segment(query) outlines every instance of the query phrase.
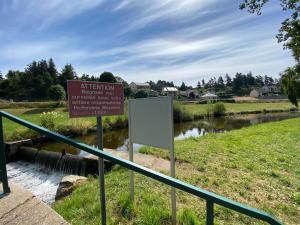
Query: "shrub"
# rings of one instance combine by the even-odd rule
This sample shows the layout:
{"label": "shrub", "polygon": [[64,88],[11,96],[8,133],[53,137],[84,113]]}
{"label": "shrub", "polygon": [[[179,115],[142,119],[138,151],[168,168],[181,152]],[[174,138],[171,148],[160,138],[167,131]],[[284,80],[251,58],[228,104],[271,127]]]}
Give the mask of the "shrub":
{"label": "shrub", "polygon": [[208,105],[207,103],[207,110],[206,108],[207,114],[208,118],[209,117],[213,116],[216,117],[225,115],[226,109],[224,103],[218,102],[214,104],[209,103]]}
{"label": "shrub", "polygon": [[55,119],[56,119],[61,116],[56,112],[43,112],[40,116],[41,122],[41,126],[42,126],[48,129],[53,130],[55,127]]}
{"label": "shrub", "polygon": [[49,99],[57,101],[64,100],[66,99],[66,94],[64,89],[61,85],[57,84],[59,85],[52,85],[48,90],[48,97]]}
{"label": "shrub", "polygon": [[178,122],[189,121],[193,120],[193,115],[190,114],[186,111],[181,108],[179,103],[178,102],[174,102],[173,107],[173,118],[174,122]]}
{"label": "shrub", "polygon": [[137,98],[147,98],[148,97],[148,93],[142,90],[141,90],[137,92],[136,92],[134,97]]}
{"label": "shrub", "polygon": [[219,102],[215,104],[214,104],[213,108],[213,112],[214,116],[221,116],[225,114],[226,110],[225,105],[223,103]]}

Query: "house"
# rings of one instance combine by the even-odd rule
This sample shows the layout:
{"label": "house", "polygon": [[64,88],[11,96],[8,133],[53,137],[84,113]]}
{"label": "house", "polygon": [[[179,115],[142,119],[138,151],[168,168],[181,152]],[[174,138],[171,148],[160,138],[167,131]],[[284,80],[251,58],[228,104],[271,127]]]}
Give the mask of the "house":
{"label": "house", "polygon": [[209,92],[204,95],[200,97],[203,99],[206,100],[215,100],[219,97],[218,96]]}
{"label": "house", "polygon": [[250,92],[249,96],[250,94],[250,97],[257,98],[261,96],[263,94],[259,91],[261,90],[254,89]]}
{"label": "house", "polygon": [[174,87],[164,87],[161,93],[162,95],[175,96],[178,94],[178,89]]}
{"label": "house", "polygon": [[148,93],[150,92],[150,85],[147,83],[141,83],[135,82],[131,82],[129,85],[133,92],[137,92],[141,90],[142,90]]}
{"label": "house", "polygon": [[191,90],[181,91],[180,90],[180,95],[188,98],[199,98],[199,94],[197,90],[193,90],[189,89]]}
{"label": "house", "polygon": [[122,77],[116,76],[115,75],[116,82],[119,83],[124,83],[124,79],[120,78]]}

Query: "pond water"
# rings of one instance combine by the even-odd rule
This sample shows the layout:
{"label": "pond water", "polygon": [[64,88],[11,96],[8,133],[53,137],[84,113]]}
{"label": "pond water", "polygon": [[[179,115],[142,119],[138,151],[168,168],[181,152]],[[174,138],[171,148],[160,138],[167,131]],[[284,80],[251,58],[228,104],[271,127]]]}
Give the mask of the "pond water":
{"label": "pond water", "polygon": [[[217,133],[224,132],[266,122],[284,120],[284,119],[300,117],[300,112],[286,112],[284,113],[254,114],[228,117],[213,118],[209,118],[201,120],[194,121],[174,124],[174,132],[175,140],[181,140],[192,137],[199,137],[205,135],[209,133]],[[128,129],[118,129],[120,130],[108,131],[104,131],[104,136],[103,143],[105,148],[115,149],[121,151],[126,151],[128,142]],[[41,149],[52,151],[65,151],[68,153],[85,156],[86,153],[65,144],[56,142],[50,142],[41,144]],[[91,145],[96,145],[97,140],[96,133],[74,138],[81,142]],[[134,144],[134,150],[137,151],[143,145]]]}

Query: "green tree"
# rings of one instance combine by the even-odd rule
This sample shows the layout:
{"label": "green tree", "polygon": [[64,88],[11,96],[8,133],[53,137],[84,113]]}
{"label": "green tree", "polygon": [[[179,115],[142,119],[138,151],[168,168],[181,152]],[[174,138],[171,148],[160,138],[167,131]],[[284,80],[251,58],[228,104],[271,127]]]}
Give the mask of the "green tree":
{"label": "green tree", "polygon": [[179,88],[180,91],[186,91],[187,89],[187,88],[184,82],[182,82],[181,86]]}
{"label": "green tree", "polygon": [[115,76],[110,72],[104,72],[100,75],[99,82],[117,83],[115,82],[117,82]]}
{"label": "green tree", "polygon": [[131,89],[127,84],[124,88],[124,96],[127,97],[131,97],[133,93]]}
{"label": "green tree", "polygon": [[55,85],[57,83],[58,79],[58,72],[56,68],[55,64],[52,58],[50,58],[48,62],[48,71],[52,79],[52,81]]}
{"label": "green tree", "polygon": [[66,98],[66,93],[64,89],[61,85],[57,84],[58,85],[52,85],[48,90],[48,97],[51,101],[52,100],[58,101],[67,99]]}
{"label": "green tree", "polygon": [[135,98],[147,98],[148,97],[148,93],[142,90],[139,91],[135,93]]}
{"label": "green tree", "polygon": [[5,79],[3,77],[3,76],[0,70],[0,81]]}
{"label": "green tree", "polygon": [[[299,19],[300,7],[300,0],[280,0],[280,4],[282,8],[282,10],[287,11],[292,11],[290,18],[285,19],[282,23],[281,27],[277,36],[278,42],[282,42],[286,48],[291,49],[295,58],[299,63],[300,55],[300,23]],[[247,9],[251,13],[257,13],[259,16],[263,7],[270,0],[243,0],[240,4],[240,9]]]}
{"label": "green tree", "polygon": [[77,78],[76,72],[75,71],[72,65],[71,64],[67,64],[62,70],[62,71],[58,78],[59,82],[59,84],[63,87],[66,92],[67,90],[67,81],[69,80],[73,80]]}
{"label": "green tree", "polygon": [[46,60],[41,60],[37,62],[35,61],[34,61],[26,67],[25,71],[27,80],[21,85],[25,88],[26,88],[29,93],[29,98],[34,99],[45,99],[47,96],[47,91],[48,87],[52,85],[54,82],[49,72],[48,71],[48,64]]}
{"label": "green tree", "polygon": [[295,67],[293,68],[288,68],[283,74],[281,80],[283,88],[288,97],[292,104],[294,104],[297,108],[298,106],[297,98],[299,98],[300,96],[300,77],[299,68]]}

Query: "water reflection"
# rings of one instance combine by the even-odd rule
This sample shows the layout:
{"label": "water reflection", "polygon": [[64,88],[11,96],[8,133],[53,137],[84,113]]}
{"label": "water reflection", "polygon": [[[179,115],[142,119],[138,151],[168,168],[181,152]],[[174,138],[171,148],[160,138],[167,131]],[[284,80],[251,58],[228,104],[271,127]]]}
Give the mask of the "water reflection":
{"label": "water reflection", "polygon": [[[181,140],[192,137],[199,137],[205,135],[209,133],[216,133],[238,129],[256,124],[273,121],[277,121],[285,119],[292,118],[300,117],[300,113],[296,112],[289,112],[285,113],[259,114],[238,116],[232,117],[210,118],[195,121],[191,122],[187,122],[174,125],[174,132],[175,140]],[[120,151],[126,151],[128,148],[128,129],[119,129],[121,130],[109,131],[104,132],[103,143],[105,148],[116,149]],[[77,149],[61,143],[54,142],[52,143],[46,143],[41,145],[41,148],[46,150],[53,151],[60,151],[64,150],[69,153],[83,155],[87,154]],[[75,139],[79,141],[91,145],[96,145],[97,141],[96,134],[86,135]],[[134,144],[134,150],[136,151],[143,145]]]}

